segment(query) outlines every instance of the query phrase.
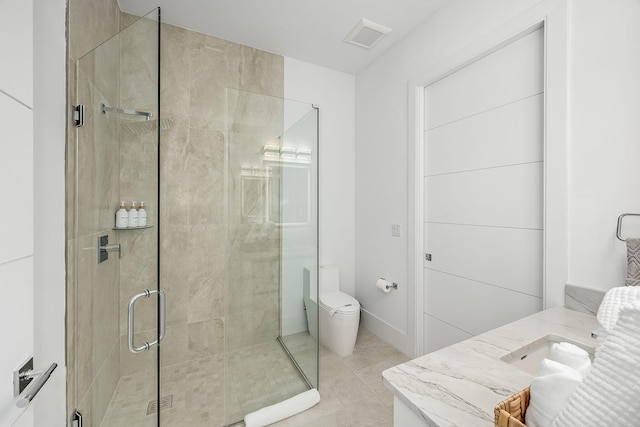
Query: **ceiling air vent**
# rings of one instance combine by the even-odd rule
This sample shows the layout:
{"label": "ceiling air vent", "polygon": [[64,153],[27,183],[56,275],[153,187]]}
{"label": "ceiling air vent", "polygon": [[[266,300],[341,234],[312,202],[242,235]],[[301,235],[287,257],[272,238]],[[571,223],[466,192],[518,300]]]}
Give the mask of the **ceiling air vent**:
{"label": "ceiling air vent", "polygon": [[382,37],[391,31],[391,29],[370,21],[363,18],[353,29],[347,36],[344,41],[366,49],[371,49],[375,44],[379,42]]}

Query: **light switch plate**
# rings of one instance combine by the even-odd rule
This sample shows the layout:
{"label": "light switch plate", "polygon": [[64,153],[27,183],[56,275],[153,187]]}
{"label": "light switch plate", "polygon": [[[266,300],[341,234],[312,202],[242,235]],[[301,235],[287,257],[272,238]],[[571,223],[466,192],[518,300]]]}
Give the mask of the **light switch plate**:
{"label": "light switch plate", "polygon": [[401,228],[400,224],[392,224],[392,236],[395,237],[401,237]]}

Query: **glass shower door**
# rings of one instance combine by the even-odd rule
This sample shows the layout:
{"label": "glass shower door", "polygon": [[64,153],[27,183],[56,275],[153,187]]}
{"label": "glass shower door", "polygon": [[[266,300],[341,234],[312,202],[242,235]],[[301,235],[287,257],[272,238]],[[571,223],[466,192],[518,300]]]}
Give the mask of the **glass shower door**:
{"label": "glass shower door", "polygon": [[249,413],[290,398],[311,388],[317,387],[318,346],[317,341],[317,294],[313,282],[317,263],[317,109],[308,104],[232,89],[226,89],[226,193],[227,223],[225,301],[225,416],[227,425],[240,421]]}
{"label": "glass shower door", "polygon": [[[75,68],[77,123],[75,146],[70,150],[69,167],[74,177],[69,193],[73,219],[70,224],[68,318],[69,362],[68,400],[70,410],[77,409],[82,415],[86,425],[119,426],[157,426],[159,417],[158,388],[158,344],[164,329],[163,309],[164,301],[159,286],[158,144],[159,84],[159,9],[141,18],[123,15],[121,21],[131,23],[119,33],[79,59]],[[147,216],[145,226],[116,228],[115,215],[122,200],[129,209],[134,201],[138,208],[143,200]]]}
{"label": "glass shower door", "polygon": [[281,153],[287,153],[295,147],[297,157],[290,156],[277,163],[271,186],[280,186],[281,268],[280,288],[281,292],[281,323],[279,340],[311,388],[318,388],[318,330],[317,287],[312,285],[317,279],[318,237],[318,132],[319,110],[308,104],[286,101],[285,110],[293,123],[287,124],[283,135]]}

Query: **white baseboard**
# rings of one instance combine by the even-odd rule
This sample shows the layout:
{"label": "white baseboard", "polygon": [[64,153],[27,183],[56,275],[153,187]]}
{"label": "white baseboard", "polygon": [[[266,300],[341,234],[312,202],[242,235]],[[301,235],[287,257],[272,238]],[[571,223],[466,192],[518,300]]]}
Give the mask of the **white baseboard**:
{"label": "white baseboard", "polygon": [[401,351],[410,358],[413,358],[413,339],[407,336],[408,335],[371,313],[362,308],[361,315],[361,325],[368,330],[389,344]]}
{"label": "white baseboard", "polygon": [[305,313],[303,316],[299,316],[290,318],[282,319],[282,336],[286,336],[302,332],[308,331],[307,321]]}

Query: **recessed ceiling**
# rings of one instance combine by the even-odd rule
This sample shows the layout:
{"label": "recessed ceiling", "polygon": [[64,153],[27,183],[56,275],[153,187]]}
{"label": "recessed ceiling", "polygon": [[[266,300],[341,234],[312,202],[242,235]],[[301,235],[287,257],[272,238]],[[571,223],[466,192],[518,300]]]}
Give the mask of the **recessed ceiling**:
{"label": "recessed ceiling", "polygon": [[[446,0],[235,0],[119,0],[120,7],[125,12],[141,16],[159,5],[162,9],[162,21],[171,24],[264,50],[352,74],[356,74],[372,62],[392,45],[428,19]],[[344,38],[363,17],[393,30],[369,51],[343,42]]]}

